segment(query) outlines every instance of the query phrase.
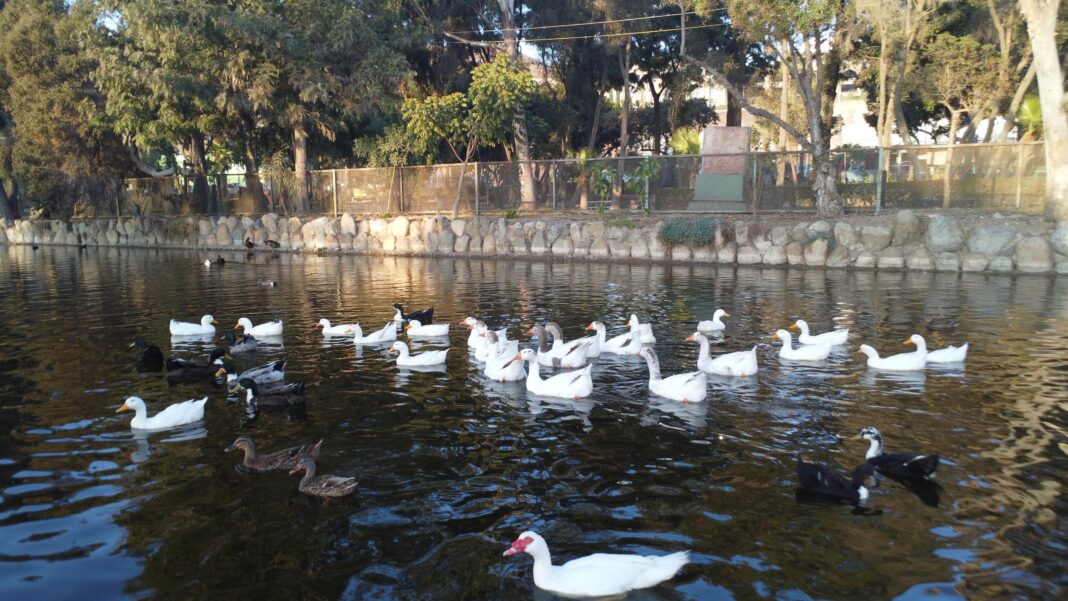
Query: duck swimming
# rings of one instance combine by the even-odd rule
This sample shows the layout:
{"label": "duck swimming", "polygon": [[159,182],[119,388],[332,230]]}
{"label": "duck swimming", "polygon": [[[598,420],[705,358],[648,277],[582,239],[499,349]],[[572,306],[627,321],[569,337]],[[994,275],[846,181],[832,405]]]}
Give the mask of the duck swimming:
{"label": "duck swimming", "polygon": [[354,336],[353,339],[354,344],[361,345],[365,345],[378,344],[395,341],[397,340],[396,326],[392,322],[387,324],[381,329],[365,336],[359,323],[352,324]]}
{"label": "duck swimming", "polygon": [[228,452],[239,449],[245,453],[241,465],[247,470],[260,473],[293,469],[302,459],[318,460],[323,440],[313,445],[309,444],[288,448],[264,455],[258,454],[255,444],[251,438],[242,436],[237,439],[224,451]]}
{"label": "duck swimming", "polygon": [[704,320],[699,322],[697,326],[697,331],[702,333],[711,332],[716,332],[724,330],[726,327],[720,318],[725,317],[730,317],[730,314],[722,309],[718,309],[714,312],[712,320]]}
{"label": "duck swimming", "polygon": [[204,407],[209,397],[196,400],[191,400],[174,404],[169,406],[152,417],[148,416],[144,401],[140,397],[132,396],[126,399],[123,405],[114,412],[119,413],[132,410],[136,413],[130,424],[131,428],[137,430],[158,430],[171,428],[201,421],[204,415]]}
{"label": "duck swimming", "polygon": [[674,375],[665,378],[661,377],[658,358],[654,350],[650,348],[645,348],[640,353],[642,357],[646,359],[649,370],[649,388],[654,394],[669,399],[682,402],[700,402],[705,399],[707,392],[707,377],[703,371],[699,371]]}
{"label": "duck swimming", "polygon": [[397,341],[390,347],[389,352],[399,354],[395,363],[399,366],[429,366],[445,364],[448,349],[437,351],[426,351],[416,355],[410,355],[408,347],[404,342]]}
{"label": "duck swimming", "polygon": [[245,334],[241,334],[234,331],[225,331],[223,336],[227,343],[228,347],[228,353],[231,354],[254,352],[258,350],[258,342],[254,336]]}
{"label": "duck swimming", "polygon": [[870,446],[865,456],[866,461],[881,472],[892,476],[914,478],[926,478],[931,476],[938,467],[940,460],[939,455],[929,455],[903,452],[887,453],[883,451],[883,438],[879,430],[870,426],[863,429],[858,436],[870,442]]}
{"label": "duck swimming", "polygon": [[748,351],[742,351],[727,353],[712,358],[709,351],[710,345],[706,336],[698,332],[690,335],[686,340],[699,342],[700,348],[696,367],[702,371],[716,375],[745,377],[755,375],[759,368],[757,357],[757,345]]}
{"label": "duck swimming", "polygon": [[166,360],[167,379],[174,381],[187,381],[205,379],[210,379],[215,371],[215,363],[225,357],[225,351],[220,348],[212,349],[207,360],[201,359],[183,359],[171,357]]}
{"label": "duck swimming", "polygon": [[604,323],[600,321],[594,321],[586,327],[587,332],[591,330],[595,331],[598,342],[598,348],[603,353],[622,355],[638,355],[642,347],[640,337],[633,332],[629,332],[607,339],[606,328]]}
{"label": "duck swimming", "polygon": [[307,495],[328,498],[335,498],[347,496],[356,490],[357,482],[354,478],[329,475],[316,476],[317,470],[315,460],[308,458],[304,458],[299,461],[296,466],[291,469],[289,473],[294,474],[304,470],[304,475],[298,486],[300,492]]}
{"label": "duck swimming", "polygon": [[196,336],[210,334],[214,334],[216,330],[213,324],[218,323],[211,314],[203,316],[199,324],[184,322],[172,319],[169,323],[169,331],[172,336]]}
{"label": "duck swimming", "polygon": [[430,307],[425,309],[405,314],[403,306],[399,302],[392,305],[395,310],[394,323],[406,323],[412,320],[416,320],[425,325],[433,323],[434,311],[434,307]]}
{"label": "duck swimming", "polygon": [[863,344],[859,347],[859,351],[867,356],[867,366],[873,368],[892,371],[919,371],[925,368],[927,361],[926,343],[922,336],[915,334],[904,340],[904,344],[913,344],[917,345],[917,350],[909,353],[902,353],[886,357],[880,357],[879,353],[869,345]]}
{"label": "duck swimming", "polygon": [[164,357],[162,352],[159,347],[154,344],[147,342],[143,337],[137,337],[130,346],[138,349],[135,359],[135,365],[138,372],[154,372],[159,371],[163,368],[164,362]]}
{"label": "duck swimming", "polygon": [[305,389],[303,383],[292,383],[265,391],[261,391],[256,381],[250,378],[241,378],[238,382],[238,387],[246,391],[246,401],[252,409],[267,408],[284,408],[305,404]]}
{"label": "duck swimming", "polygon": [[863,485],[864,480],[874,472],[873,466],[864,463],[855,468],[850,479],[843,477],[825,464],[821,462],[808,463],[803,460],[801,453],[798,453],[796,470],[799,485],[802,490],[821,496],[847,500],[855,504],[863,503],[869,496],[869,492]]}
{"label": "duck swimming", "polygon": [[792,344],[792,336],[788,331],[780,329],[770,337],[783,341],[779,351],[780,358],[791,361],[823,361],[830,355],[831,349],[831,345],[826,343],[822,344],[816,344],[804,345],[794,348]]}
{"label": "duck swimming", "polygon": [[570,399],[586,398],[593,392],[593,386],[591,373],[592,365],[588,365],[583,369],[555,375],[545,379],[540,376],[539,362],[534,352],[530,349],[524,349],[513,358],[517,360],[525,361],[528,365],[528,372],[526,380],[526,388],[530,393],[547,396]]}
{"label": "duck swimming", "polygon": [[829,345],[833,346],[846,344],[848,337],[849,329],[835,330],[815,335],[809,334],[809,327],[806,321],[799,319],[789,328],[801,331],[798,340],[801,345]]}
{"label": "duck swimming", "polygon": [[282,336],[283,332],[283,324],[281,320],[268,321],[254,326],[248,318],[242,317],[237,322],[234,327],[244,329],[245,334],[253,335],[259,337]]}

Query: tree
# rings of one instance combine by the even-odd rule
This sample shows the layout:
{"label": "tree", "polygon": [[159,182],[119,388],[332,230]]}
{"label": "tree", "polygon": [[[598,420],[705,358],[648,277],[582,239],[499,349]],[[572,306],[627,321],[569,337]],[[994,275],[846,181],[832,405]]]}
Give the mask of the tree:
{"label": "tree", "polygon": [[453,210],[453,218],[458,216],[467,164],[480,144],[491,146],[504,143],[513,127],[516,112],[524,108],[534,92],[533,78],[525,68],[502,53],[491,62],[480,65],[473,70],[471,84],[466,94],[458,92],[444,96],[432,96],[422,99],[410,98],[405,100],[402,109],[408,132],[421,147],[432,147],[438,139],[444,141],[457,159],[462,161]]}
{"label": "tree", "polygon": [[1037,75],[1045,142],[1046,172],[1046,216],[1052,220],[1068,221],[1068,117],[1065,106],[1064,72],[1060,60],[1056,35],[1060,5],[1060,0],[1019,0],[1020,8],[1026,19]]}
{"label": "tree", "polygon": [[[704,68],[709,75],[735,98],[743,108],[755,116],[764,118],[784,129],[813,160],[815,170],[813,185],[820,217],[834,217],[842,214],[842,203],[836,187],[836,169],[831,159],[829,144],[833,126],[830,112],[844,54],[848,53],[849,29],[853,22],[844,0],[728,0],[726,4],[733,24],[751,40],[760,43],[780,61],[784,62],[805,109],[805,129],[798,129],[771,111],[754,106],[742,90],[725,75],[722,68],[707,57],[689,55],[683,47],[683,57]],[[697,0],[695,8],[701,15],[708,15],[716,8],[712,0]],[[783,32],[793,33],[783,38]]]}
{"label": "tree", "polygon": [[946,154],[946,169],[943,181],[943,208],[950,208],[954,172],[954,151],[963,115],[973,115],[985,104],[990,90],[996,86],[997,73],[996,58],[991,48],[980,44],[972,37],[958,37],[948,33],[941,33],[925,46],[926,65],[920,73],[920,82],[917,87],[927,90],[926,97],[928,102],[942,106],[950,116],[949,137],[949,148]]}

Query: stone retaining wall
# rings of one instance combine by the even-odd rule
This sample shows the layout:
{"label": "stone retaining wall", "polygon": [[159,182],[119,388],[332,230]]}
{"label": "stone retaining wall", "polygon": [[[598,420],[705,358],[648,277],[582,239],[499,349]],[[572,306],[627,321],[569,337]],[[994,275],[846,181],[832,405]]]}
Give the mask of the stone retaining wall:
{"label": "stone retaining wall", "polygon": [[924,214],[904,210],[890,215],[843,218],[835,221],[782,217],[723,216],[713,241],[706,245],[668,245],[657,235],[664,222],[651,218],[603,220],[587,217],[470,217],[453,220],[443,217],[408,217],[359,219],[347,214],[340,217],[217,217],[129,218],[67,222],[39,220],[9,222],[0,227],[0,244],[78,245],[204,249],[243,249],[246,236],[262,250],[267,239],[279,242],[280,251],[329,252],[364,254],[535,257],[570,259],[607,259],[807,266],[811,267],[1043,273],[1068,273],[1068,222],[1053,224],[1037,218],[1010,215]]}

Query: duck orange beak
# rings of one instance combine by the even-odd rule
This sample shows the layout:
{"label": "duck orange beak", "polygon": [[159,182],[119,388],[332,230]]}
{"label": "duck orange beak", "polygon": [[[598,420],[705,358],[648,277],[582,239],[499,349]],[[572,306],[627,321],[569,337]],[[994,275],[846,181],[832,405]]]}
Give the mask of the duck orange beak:
{"label": "duck orange beak", "polygon": [[116,413],[121,413],[129,410],[129,408],[125,403],[114,412]]}
{"label": "duck orange beak", "polygon": [[779,339],[779,335],[776,333],[767,337],[768,340]]}
{"label": "duck orange beak", "polygon": [[[237,329],[242,327],[240,323],[235,323],[235,326],[234,324],[233,329]],[[215,323],[214,321],[213,323]]]}
{"label": "duck orange beak", "polygon": [[520,360],[522,359],[522,355],[521,354],[517,354],[513,357],[513,361]]}
{"label": "duck orange beak", "polygon": [[591,323],[584,328],[585,331],[589,331],[594,330],[593,324]]}
{"label": "duck orange beak", "polygon": [[226,376],[226,372],[224,368],[220,368],[215,374],[215,377],[224,377]]}
{"label": "duck orange beak", "polygon": [[903,344],[914,344],[910,337],[910,339],[903,340]]}
{"label": "duck orange beak", "polygon": [[787,328],[790,330],[799,330],[799,325],[798,327],[796,323],[791,325]]}
{"label": "duck orange beak", "polygon": [[686,341],[690,341],[691,342],[695,340],[693,333],[686,338]]}
{"label": "duck orange beak", "polygon": [[211,322],[212,324],[216,324],[218,323],[216,319],[215,321],[214,318]]}
{"label": "duck orange beak", "polygon": [[724,317],[731,317],[731,315],[729,313],[725,312],[723,314]]}

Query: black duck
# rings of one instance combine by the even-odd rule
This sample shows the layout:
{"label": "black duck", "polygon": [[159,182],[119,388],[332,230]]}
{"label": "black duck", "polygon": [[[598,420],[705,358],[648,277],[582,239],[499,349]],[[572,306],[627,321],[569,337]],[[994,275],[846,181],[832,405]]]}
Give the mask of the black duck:
{"label": "black duck", "polygon": [[864,480],[874,472],[874,467],[869,464],[862,464],[853,470],[852,479],[847,479],[822,462],[809,463],[804,461],[800,453],[797,453],[797,475],[800,488],[804,491],[820,496],[846,500],[855,504],[864,502],[868,497],[868,491],[863,485]]}
{"label": "black duck", "polygon": [[247,391],[246,399],[250,406],[257,408],[285,408],[296,405],[302,405],[305,401],[305,391],[303,383],[293,383],[284,385],[280,387],[264,390],[253,380],[249,378],[241,378],[238,384],[240,388]]}
{"label": "black duck", "polygon": [[427,325],[433,323],[434,308],[430,307],[422,310],[409,313],[405,313],[403,306],[399,303],[394,303],[393,307],[396,311],[394,321],[397,322],[407,323],[413,320],[419,321],[423,325]]}
{"label": "black duck", "polygon": [[135,359],[135,365],[138,372],[158,372],[163,368],[164,362],[164,357],[162,352],[159,347],[154,344],[147,342],[143,337],[137,337],[130,346],[138,349]]}
{"label": "black duck", "polygon": [[859,436],[871,443],[866,455],[866,461],[884,474],[904,478],[926,478],[932,475],[938,467],[940,460],[939,455],[929,455],[903,452],[887,453],[883,451],[883,437],[877,428],[868,426],[860,432]]}

